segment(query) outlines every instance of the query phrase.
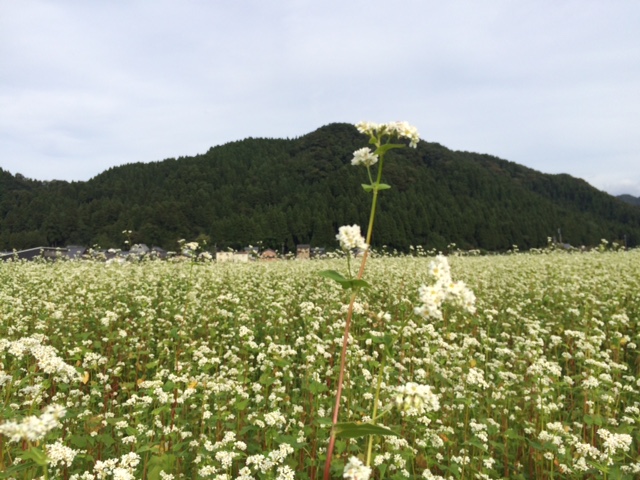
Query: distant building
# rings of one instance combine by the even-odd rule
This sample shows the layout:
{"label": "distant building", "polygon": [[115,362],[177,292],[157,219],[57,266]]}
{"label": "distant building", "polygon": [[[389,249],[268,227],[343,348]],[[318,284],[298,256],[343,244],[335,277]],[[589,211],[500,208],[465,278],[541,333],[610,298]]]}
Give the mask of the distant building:
{"label": "distant building", "polygon": [[160,247],[156,246],[152,246],[150,254],[157,258],[164,259],[168,258],[168,252],[164,249]]}
{"label": "distant building", "polygon": [[54,260],[63,257],[67,257],[67,248],[41,247],[36,247],[19,251],[10,252],[7,254],[0,256],[0,260],[33,260],[41,258]]}
{"label": "distant building", "polygon": [[244,263],[249,261],[249,253],[247,252],[235,252],[233,257],[233,261],[238,262]]}
{"label": "distant building", "polygon": [[243,263],[248,262],[249,258],[249,254],[246,252],[238,252],[229,251],[225,252],[216,252],[216,262],[238,262]]}
{"label": "distant building", "polygon": [[216,252],[216,261],[219,262],[224,262],[233,261],[233,258],[234,252],[226,251],[222,252]]}
{"label": "distant building", "polygon": [[310,259],[310,245],[306,244],[299,244],[301,245],[297,245],[296,252],[296,259],[306,260]]}
{"label": "distant building", "polygon": [[140,244],[136,244],[131,247],[129,251],[129,254],[135,255],[139,255],[139,256],[148,254],[150,251],[149,247],[145,244],[144,243]]}
{"label": "distant building", "polygon": [[70,245],[66,247],[67,253],[67,255],[69,259],[82,259],[85,254],[86,254],[87,250],[87,248],[83,246],[74,245]]}
{"label": "distant building", "polygon": [[261,253],[260,258],[262,260],[266,261],[270,261],[277,260],[277,253],[272,249],[266,249]]}

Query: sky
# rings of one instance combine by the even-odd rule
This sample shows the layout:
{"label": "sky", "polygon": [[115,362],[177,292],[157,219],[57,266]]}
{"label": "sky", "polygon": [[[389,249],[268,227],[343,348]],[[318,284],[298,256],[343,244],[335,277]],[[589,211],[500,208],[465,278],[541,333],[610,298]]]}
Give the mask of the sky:
{"label": "sky", "polygon": [[41,0],[0,0],[0,169],[40,180],[86,181],[113,166],[203,154],[211,147],[246,138],[296,138],[332,122],[387,121],[404,120],[417,127],[423,140],[439,143],[451,149],[490,154],[547,173],[569,173],[610,194],[640,194],[640,2],[633,0],[437,0],[272,0]]}

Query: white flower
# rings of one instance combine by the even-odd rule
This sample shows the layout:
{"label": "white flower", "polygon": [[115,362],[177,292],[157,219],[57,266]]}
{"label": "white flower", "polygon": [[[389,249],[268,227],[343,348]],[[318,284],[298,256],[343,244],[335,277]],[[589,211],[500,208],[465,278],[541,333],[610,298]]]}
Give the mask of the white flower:
{"label": "white flower", "polygon": [[356,126],[357,130],[361,133],[369,135],[374,135],[381,126],[380,124],[369,122],[362,121],[362,122],[357,123]]}
{"label": "white flower", "polygon": [[416,127],[412,126],[406,121],[401,122],[396,122],[393,124],[388,124],[388,129],[394,128],[393,129],[396,135],[400,138],[406,138],[410,140],[410,148],[416,148],[419,140],[419,134]]}
{"label": "white flower", "polygon": [[597,433],[603,440],[602,445],[608,457],[615,455],[618,451],[625,452],[629,451],[632,441],[632,437],[628,434],[622,434],[612,433],[602,427]]}
{"label": "white flower", "polygon": [[342,226],[339,228],[339,232],[336,237],[340,244],[342,250],[347,251],[357,248],[364,250],[369,246],[365,243],[365,239],[362,237],[360,228],[357,224],[351,226]]}
{"label": "white flower", "polygon": [[80,451],[68,447],[62,444],[60,440],[59,440],[52,444],[46,445],[46,452],[49,459],[51,465],[54,466],[60,465],[70,467],[75,457]]}
{"label": "white flower", "polygon": [[413,382],[409,382],[404,385],[397,387],[395,400],[396,406],[408,415],[413,416],[427,412],[440,410],[439,397],[431,391],[431,387],[427,385],[421,385]]}
{"label": "white flower", "polygon": [[277,474],[276,480],[292,480],[295,478],[295,474],[293,470],[289,466],[285,465],[284,465],[277,468]]}
{"label": "white flower", "polygon": [[416,148],[419,138],[419,134],[416,127],[412,126],[407,121],[398,121],[384,124],[378,124],[371,122],[359,122],[356,126],[359,132],[374,137],[405,138],[410,141],[409,147]]}
{"label": "white flower", "polygon": [[368,480],[372,472],[371,468],[364,465],[357,457],[353,456],[349,460],[345,466],[343,476],[345,479],[356,480]]}
{"label": "white flower", "polygon": [[41,417],[33,416],[26,417],[21,423],[11,421],[0,425],[0,433],[9,437],[9,442],[18,442],[22,440],[33,442],[41,440],[50,431],[60,425],[59,419],[63,417],[66,413],[66,409],[58,405],[51,405],[46,407]]}
{"label": "white flower", "polygon": [[354,152],[354,156],[351,162],[353,166],[362,165],[368,167],[373,165],[378,162],[378,156],[374,153],[368,147],[364,147]]}
{"label": "white flower", "polygon": [[185,248],[192,251],[198,250],[199,246],[198,242],[189,242],[184,245],[184,249]]}
{"label": "white flower", "polygon": [[424,317],[442,319],[441,305],[448,300],[453,304],[463,308],[470,313],[476,313],[475,303],[476,299],[474,294],[462,281],[454,282],[451,277],[450,268],[446,257],[439,255],[428,266],[430,276],[434,279],[433,285],[422,285],[419,289],[419,298],[422,304],[415,308],[415,313]]}

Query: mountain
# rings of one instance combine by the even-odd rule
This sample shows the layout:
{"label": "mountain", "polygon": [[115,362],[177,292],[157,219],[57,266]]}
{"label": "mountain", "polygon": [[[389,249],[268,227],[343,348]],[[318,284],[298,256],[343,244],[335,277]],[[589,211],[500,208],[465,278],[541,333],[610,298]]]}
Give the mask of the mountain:
{"label": "mountain", "polygon": [[[124,248],[125,230],[132,230],[129,241],[175,249],[177,239],[205,239],[221,248],[257,245],[292,251],[300,243],[334,248],[338,226],[357,223],[364,228],[368,219],[370,196],[359,186],[366,181],[366,169],[350,165],[353,151],[367,145],[367,139],[350,124],[331,124],[296,139],[247,139],[214,147],[203,155],[113,167],[85,182],[35,181],[0,170],[0,249],[77,244]],[[575,245],[597,245],[601,238],[626,242],[630,246],[640,245],[640,210],[569,175],[548,175],[490,155],[453,151],[435,143],[420,142],[417,149],[392,150],[388,155],[382,180],[393,187],[381,193],[372,245],[407,250],[410,245],[443,248],[452,241],[462,248],[505,250],[516,244],[522,249],[545,246],[560,228],[563,241]]]}
{"label": "mountain", "polygon": [[627,194],[622,194],[615,197],[626,203],[637,206],[640,206],[640,197],[635,197],[631,195]]}

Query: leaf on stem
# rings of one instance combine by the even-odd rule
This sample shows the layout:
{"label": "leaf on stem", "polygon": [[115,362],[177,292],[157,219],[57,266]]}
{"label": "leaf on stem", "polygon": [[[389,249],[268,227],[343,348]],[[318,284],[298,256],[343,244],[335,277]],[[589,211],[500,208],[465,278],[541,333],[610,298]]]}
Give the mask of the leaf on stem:
{"label": "leaf on stem", "polygon": [[335,270],[325,270],[318,272],[319,275],[335,281],[341,285],[343,289],[353,289],[365,287],[365,288],[369,288],[370,284],[364,280],[358,279],[348,279]]}
{"label": "leaf on stem", "polygon": [[19,456],[24,460],[31,460],[39,466],[46,467],[48,462],[48,458],[46,454],[42,449],[31,446],[27,451],[23,451]]}
{"label": "leaf on stem", "polygon": [[357,438],[371,435],[394,436],[400,436],[399,434],[388,428],[376,424],[368,423],[343,422],[334,424],[333,431],[336,437],[347,438]]}
{"label": "leaf on stem", "polygon": [[404,148],[407,146],[403,144],[396,144],[388,143],[390,144],[385,144],[380,146],[376,149],[374,153],[379,156],[379,157],[383,155],[389,150],[399,148]]}
{"label": "leaf on stem", "polygon": [[371,192],[375,190],[379,191],[389,189],[391,188],[391,186],[387,184],[381,183],[376,183],[372,184],[361,184],[362,187],[365,192]]}

